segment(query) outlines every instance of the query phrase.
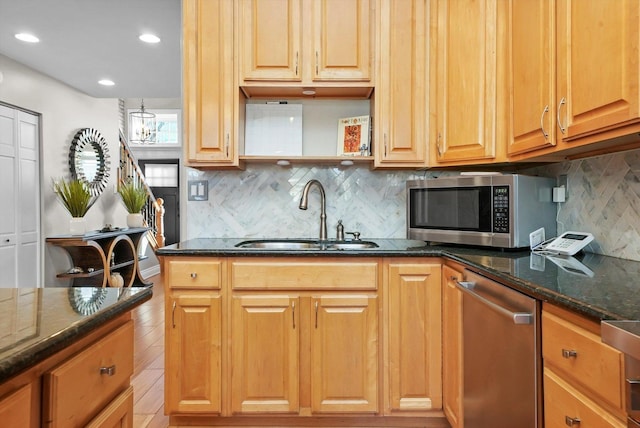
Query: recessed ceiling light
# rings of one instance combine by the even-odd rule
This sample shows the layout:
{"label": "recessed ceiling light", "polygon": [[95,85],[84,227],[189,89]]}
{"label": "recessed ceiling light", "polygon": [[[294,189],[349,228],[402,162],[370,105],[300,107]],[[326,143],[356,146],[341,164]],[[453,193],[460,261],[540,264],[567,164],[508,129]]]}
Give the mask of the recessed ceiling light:
{"label": "recessed ceiling light", "polygon": [[103,79],[98,81],[99,84],[105,86],[113,86],[116,84],[111,80],[107,79]]}
{"label": "recessed ceiling light", "polygon": [[139,37],[140,40],[147,43],[152,43],[152,44],[161,42],[160,41],[160,38],[154,35],[149,33],[144,33],[146,34],[141,34]]}
{"label": "recessed ceiling light", "polygon": [[15,34],[15,38],[22,41],[30,43],[37,43],[40,41],[39,38],[34,35],[27,33],[17,33],[19,34]]}

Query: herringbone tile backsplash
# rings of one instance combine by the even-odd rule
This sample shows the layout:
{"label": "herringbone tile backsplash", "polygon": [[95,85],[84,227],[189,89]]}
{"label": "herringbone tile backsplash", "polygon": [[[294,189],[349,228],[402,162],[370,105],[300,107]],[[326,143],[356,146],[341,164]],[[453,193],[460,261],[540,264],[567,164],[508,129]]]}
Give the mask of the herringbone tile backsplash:
{"label": "herringbone tile backsplash", "polygon": [[[323,184],[326,192],[328,235],[334,238],[337,221],[342,218],[346,231],[360,231],[363,238],[406,238],[405,180],[439,175],[443,173],[400,171],[371,171],[365,167],[340,168],[327,166],[307,166],[284,168],[273,165],[251,165],[244,171],[202,171],[188,169],[188,180],[207,180],[209,187],[209,201],[187,202],[187,239],[200,237],[295,238],[303,237],[316,238],[319,232],[320,198],[317,189],[311,189],[308,211],[298,209],[301,192],[306,182],[315,178]],[[558,221],[558,233],[569,230],[587,231],[594,234],[596,241],[586,250],[597,253],[632,260],[640,260],[640,150],[560,163],[521,172],[556,177],[565,173],[568,177],[568,200],[559,206]]]}
{"label": "herringbone tile backsplash", "polygon": [[591,232],[596,239],[587,251],[632,260],[640,260],[640,149],[611,155],[607,155],[561,163],[535,169],[527,172],[538,172],[542,175],[555,176],[566,174],[568,179],[568,197],[566,202],[560,205],[558,217],[558,233],[570,230]]}

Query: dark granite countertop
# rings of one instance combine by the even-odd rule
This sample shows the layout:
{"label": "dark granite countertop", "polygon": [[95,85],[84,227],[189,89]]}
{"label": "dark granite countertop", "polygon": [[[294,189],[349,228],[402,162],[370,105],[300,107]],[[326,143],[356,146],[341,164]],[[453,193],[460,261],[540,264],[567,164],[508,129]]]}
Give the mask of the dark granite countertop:
{"label": "dark granite countertop", "polygon": [[106,288],[84,287],[64,288],[0,289],[0,310],[3,316],[3,334],[0,340],[0,383],[46,359],[110,320],[129,311],[152,297],[152,286],[125,288]]}
{"label": "dark granite countertop", "polygon": [[237,248],[236,244],[247,239],[233,238],[203,238],[190,240],[162,248],[157,251],[159,255],[237,256],[298,256],[311,257],[328,256],[361,257],[445,257],[462,263],[473,270],[497,280],[540,300],[559,305],[594,319],[640,320],[640,295],[636,281],[640,279],[640,262],[586,253],[574,258],[542,256],[527,251],[507,251],[450,246],[427,245],[421,241],[398,239],[369,239],[379,244],[377,248],[342,251],[338,250],[272,250]]}

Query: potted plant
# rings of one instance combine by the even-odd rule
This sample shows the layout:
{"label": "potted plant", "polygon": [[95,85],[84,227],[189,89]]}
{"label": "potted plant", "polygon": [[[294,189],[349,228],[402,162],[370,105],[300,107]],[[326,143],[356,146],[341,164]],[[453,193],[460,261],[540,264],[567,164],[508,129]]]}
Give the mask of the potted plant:
{"label": "potted plant", "polygon": [[70,231],[71,235],[83,235],[86,230],[86,224],[84,216],[98,198],[92,196],[87,185],[84,181],[77,179],[73,179],[70,181],[63,180],[55,181],[53,185],[54,191],[60,199],[63,205],[72,216],[70,223]]}
{"label": "potted plant", "polygon": [[118,190],[118,192],[129,214],[127,217],[127,227],[143,227],[144,223],[141,212],[147,201],[148,196],[145,189],[130,179],[129,181],[121,184]]}

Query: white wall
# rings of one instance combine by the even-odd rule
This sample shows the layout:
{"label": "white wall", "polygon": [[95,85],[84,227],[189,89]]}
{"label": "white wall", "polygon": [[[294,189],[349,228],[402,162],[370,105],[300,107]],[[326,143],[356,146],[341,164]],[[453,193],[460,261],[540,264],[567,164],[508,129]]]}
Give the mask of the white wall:
{"label": "white wall", "polygon": [[[52,178],[70,178],[68,157],[70,144],[77,130],[87,127],[97,129],[105,138],[109,147],[111,173],[107,188],[96,203],[86,215],[88,229],[99,229],[107,223],[117,226],[124,226],[126,221],[126,211],[114,192],[119,158],[118,119],[118,102],[116,98],[105,99],[93,98],[43,74],[37,72],[0,54],[0,72],[2,76],[0,83],[0,101],[41,114],[41,189],[42,233],[43,239],[49,236],[68,233],[70,216],[57,199],[52,189]],[[45,266],[44,275],[44,286],[65,284],[55,280],[55,273],[68,263],[62,250],[45,246],[43,253]]]}

